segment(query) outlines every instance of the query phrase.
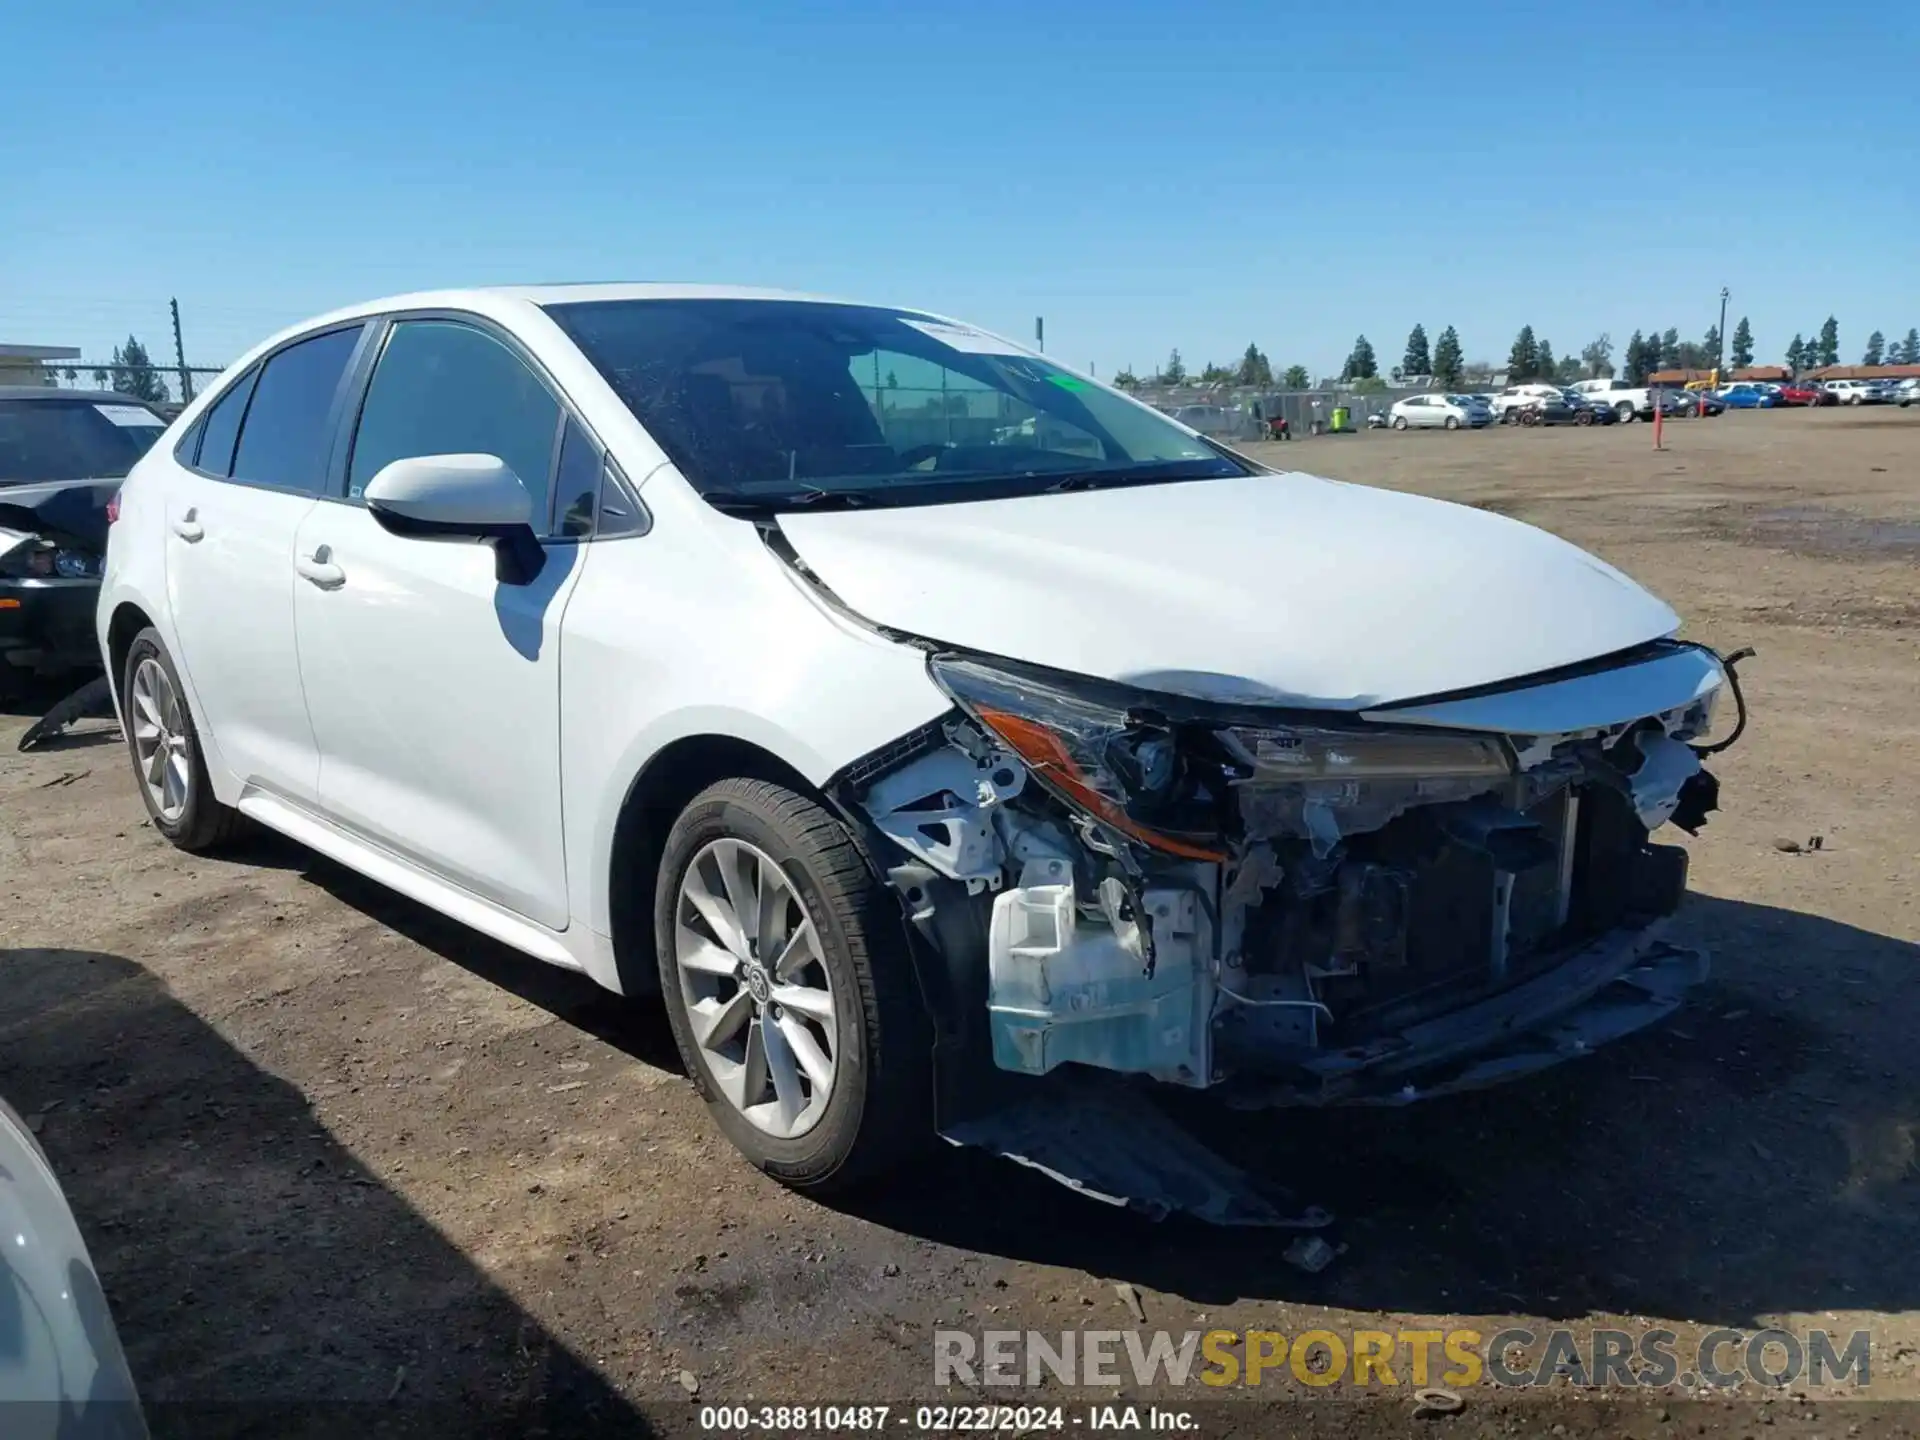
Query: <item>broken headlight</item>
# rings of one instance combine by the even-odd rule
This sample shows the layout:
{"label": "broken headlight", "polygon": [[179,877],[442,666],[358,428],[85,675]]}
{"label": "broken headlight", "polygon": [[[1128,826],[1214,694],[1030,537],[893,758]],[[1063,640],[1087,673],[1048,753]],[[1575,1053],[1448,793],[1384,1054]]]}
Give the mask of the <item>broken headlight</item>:
{"label": "broken headlight", "polygon": [[935,656],[928,665],[935,682],[973,718],[1026,764],[1033,776],[1065,802],[1128,837],[1162,851],[1190,859],[1222,861],[1220,790],[1186,755],[1171,727],[1131,715],[1122,704],[1102,699],[1095,681],[1083,690],[954,656]]}
{"label": "broken headlight", "polygon": [[1259,784],[1327,780],[1503,776],[1512,768],[1505,745],[1497,737],[1443,732],[1415,732],[1384,730],[1344,730],[1287,727],[1267,729],[1235,728],[1221,732],[1222,739],[1250,771],[1248,778]]}

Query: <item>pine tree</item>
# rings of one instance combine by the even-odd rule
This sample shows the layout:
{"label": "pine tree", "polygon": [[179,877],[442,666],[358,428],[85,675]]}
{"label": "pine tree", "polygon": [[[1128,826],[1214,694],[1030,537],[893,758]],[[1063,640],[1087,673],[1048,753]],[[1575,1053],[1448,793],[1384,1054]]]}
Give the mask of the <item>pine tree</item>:
{"label": "pine tree", "polygon": [[1556,377],[1557,361],[1549,341],[1542,339],[1538,344],[1536,356],[1535,374],[1540,380],[1552,382]]}
{"label": "pine tree", "polygon": [[1920,364],[1920,328],[1910,328],[1907,333],[1903,348],[1904,359],[1902,363],[1909,365]]}
{"label": "pine tree", "polygon": [[1159,378],[1163,384],[1171,386],[1183,385],[1187,378],[1187,371],[1177,347],[1172,350],[1168,361],[1162,370]]}
{"label": "pine tree", "polygon": [[1743,316],[1739,321],[1733,336],[1731,354],[1729,358],[1731,368],[1737,369],[1752,366],[1754,358],[1754,339],[1748,319]]}
{"label": "pine tree", "polygon": [[1374,349],[1363,333],[1358,337],[1344,368],[1342,378],[1349,380],[1375,378],[1379,373]]}
{"label": "pine tree", "polygon": [[1255,344],[1250,342],[1241,360],[1237,376],[1237,383],[1247,386],[1267,386],[1273,383],[1272,370],[1268,359]]}
{"label": "pine tree", "polygon": [[1442,387],[1451,388],[1459,383],[1463,365],[1463,357],[1458,335],[1454,327],[1450,325],[1441,332],[1432,353],[1433,375]]}
{"label": "pine tree", "polygon": [[1296,364],[1287,368],[1282,378],[1282,382],[1285,388],[1291,390],[1306,390],[1311,388],[1311,378],[1305,366]]}
{"label": "pine tree", "polygon": [[1624,377],[1630,386],[1644,386],[1651,367],[1648,354],[1648,345],[1641,331],[1637,330],[1632,334],[1623,356]]}
{"label": "pine tree", "polygon": [[1809,363],[1807,348],[1800,333],[1796,333],[1785,353],[1785,364],[1797,376],[1801,369]]}
{"label": "pine tree", "polygon": [[1531,325],[1524,325],[1517,335],[1510,350],[1508,365],[1508,382],[1514,384],[1530,380],[1536,375],[1538,368],[1538,345]]}
{"label": "pine tree", "polygon": [[1831,366],[1839,364],[1839,347],[1837,321],[1831,314],[1822,326],[1819,335],[1819,363],[1823,366]]}
{"label": "pine tree", "polygon": [[1403,376],[1415,377],[1433,374],[1433,362],[1426,333],[1421,323],[1416,323],[1409,334],[1401,369]]}
{"label": "pine tree", "polygon": [[1885,354],[1885,339],[1882,332],[1875,330],[1870,334],[1861,363],[1865,366],[1878,367],[1887,362]]}
{"label": "pine tree", "polygon": [[1679,337],[1677,328],[1670,327],[1660,336],[1658,356],[1658,368],[1665,369],[1679,368],[1682,360]]}
{"label": "pine tree", "polygon": [[1717,324],[1708,327],[1701,349],[1703,357],[1699,368],[1717,366],[1720,362],[1722,336]]}
{"label": "pine tree", "polygon": [[112,358],[114,366],[112,389],[148,402],[166,402],[169,398],[168,388],[155,369],[145,348],[135,337],[129,335],[125,345],[114,350]]}

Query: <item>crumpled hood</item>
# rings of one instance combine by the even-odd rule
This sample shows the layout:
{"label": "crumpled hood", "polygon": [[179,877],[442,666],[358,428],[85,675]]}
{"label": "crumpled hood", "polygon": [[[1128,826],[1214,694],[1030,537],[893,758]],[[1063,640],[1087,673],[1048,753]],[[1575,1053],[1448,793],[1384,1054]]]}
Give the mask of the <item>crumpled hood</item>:
{"label": "crumpled hood", "polygon": [[1670,608],[1612,567],[1544,531],[1501,516],[1429,498],[1290,473],[890,510],[782,514],[778,522],[801,559],[846,604],[869,620],[949,645],[1203,699],[1350,710],[1520,678],[1620,651],[1675,632],[1680,620]]}
{"label": "crumpled hood", "polygon": [[0,485],[0,528],[73,542],[104,553],[108,527],[106,505],[122,484],[122,479],[84,479]]}

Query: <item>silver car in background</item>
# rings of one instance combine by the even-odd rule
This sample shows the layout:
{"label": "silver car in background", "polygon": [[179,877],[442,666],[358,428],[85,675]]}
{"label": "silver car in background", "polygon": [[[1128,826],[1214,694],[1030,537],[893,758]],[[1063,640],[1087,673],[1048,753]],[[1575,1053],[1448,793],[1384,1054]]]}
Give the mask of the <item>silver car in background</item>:
{"label": "silver car in background", "polygon": [[1491,422],[1491,412],[1466,396],[1449,394],[1425,394],[1406,397],[1394,403],[1389,412],[1389,423],[1394,429],[1429,428],[1459,429],[1484,427]]}
{"label": "silver car in background", "polygon": [[13,1440],[146,1440],[148,1432],[120,1342],[92,1261],[64,1195],[28,1123],[0,1101],[0,1434]]}

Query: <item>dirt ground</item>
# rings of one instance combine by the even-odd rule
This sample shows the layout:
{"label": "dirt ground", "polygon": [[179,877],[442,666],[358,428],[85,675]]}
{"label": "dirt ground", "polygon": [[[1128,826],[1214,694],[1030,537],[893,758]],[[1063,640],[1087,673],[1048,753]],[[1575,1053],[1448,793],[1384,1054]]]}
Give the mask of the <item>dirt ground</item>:
{"label": "dirt ground", "polygon": [[932,1388],[932,1330],[1137,1326],[1119,1283],[1131,1285],[1152,1328],[1432,1329],[1666,1324],[1685,1338],[1716,1327],[1872,1328],[1869,1397],[1692,1400],[1685,1392],[1471,1390],[1458,1417],[1414,1423],[1407,1387],[1262,1389],[1203,1409],[1200,1434],[1906,1434],[1920,1417],[1920,984],[1920,411],[1733,413],[1669,426],[1659,454],[1648,426],[1333,437],[1262,447],[1264,458],[1341,478],[1438,494],[1538,523],[1598,552],[1676,604],[1696,639],[1760,652],[1743,669],[1754,719],[1744,742],[1717,762],[1724,809],[1696,841],[1683,933],[1713,950],[1716,978],[1673,1022],[1521,1087],[1404,1110],[1232,1117],[1213,1137],[1240,1160],[1336,1211],[1340,1258],[1315,1276],[1282,1261],[1288,1235],[1136,1221],[1000,1161],[948,1151],[881,1192],[832,1208],[792,1196],[733,1157],[682,1078],[661,1016],[500,948],[289,844],[265,837],[220,860],[181,857],[148,827],[113,726],[92,722],[50,752],[16,755],[25,713],[0,719],[0,1093],[32,1115],[81,1219],[157,1431],[176,1434],[378,1433],[379,1427],[557,1434],[696,1430],[698,1401],[910,1402],[974,1398]]}

